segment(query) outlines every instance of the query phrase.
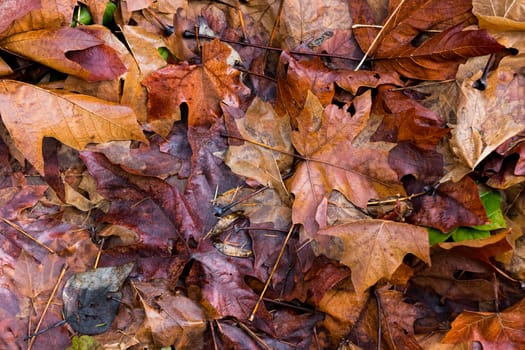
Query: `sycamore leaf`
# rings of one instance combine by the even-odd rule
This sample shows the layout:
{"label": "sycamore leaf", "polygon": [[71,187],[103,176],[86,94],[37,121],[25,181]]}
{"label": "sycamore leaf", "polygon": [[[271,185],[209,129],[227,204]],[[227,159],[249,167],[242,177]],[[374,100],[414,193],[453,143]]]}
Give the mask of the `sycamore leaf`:
{"label": "sycamore leaf", "polygon": [[473,169],[495,149],[509,139],[522,131],[525,120],[525,102],[521,93],[525,87],[525,75],[517,73],[506,67],[501,67],[496,71],[490,73],[487,79],[487,88],[481,91],[473,87],[473,83],[481,76],[477,75],[463,82],[457,110],[457,124],[453,129],[450,143],[454,152],[469,168]]}
{"label": "sycamore leaf", "polygon": [[0,109],[2,120],[6,126],[17,147],[42,175],[44,168],[42,152],[42,142],[44,137],[52,137],[69,146],[79,150],[91,143],[99,143],[114,140],[138,140],[147,143],[147,139],[143,135],[132,110],[128,107],[84,95],[68,94],[60,94],[17,81],[3,80],[0,84]]}
{"label": "sycamore leaf", "polygon": [[171,129],[174,122],[180,120],[181,114],[180,105],[186,102],[188,110],[188,122],[190,126],[210,125],[221,113],[219,102],[224,102],[232,106],[239,106],[242,98],[249,94],[249,90],[240,80],[240,73],[225,62],[227,58],[232,52],[232,48],[217,40],[203,45],[202,59],[204,63],[200,65],[190,65],[186,63],[179,65],[169,65],[147,76],[142,82],[148,89],[148,120],[152,130],[165,137]]}
{"label": "sycamore leaf", "polygon": [[62,72],[74,75],[89,81],[110,80],[119,76],[125,72],[126,68],[120,59],[117,52],[102,40],[81,28],[62,27],[57,29],[44,29],[24,32],[10,36],[0,41],[0,47],[5,50],[43,64]]}
{"label": "sycamore leaf", "polygon": [[522,300],[501,312],[481,312],[463,311],[452,323],[452,328],[442,340],[443,343],[456,344],[467,342],[479,341],[483,345],[483,349],[505,350],[516,349],[523,349],[525,346],[525,319],[523,316],[525,312],[525,299]]}
{"label": "sycamore leaf", "polygon": [[318,234],[338,237],[342,245],[339,252],[334,248],[331,255],[337,255],[337,259],[352,270],[351,278],[357,293],[361,296],[371,286],[383,278],[389,279],[398,267],[402,264],[404,256],[411,253],[430,265],[429,243],[426,229],[412,225],[390,221],[367,219],[325,228],[320,230]]}
{"label": "sycamore leaf", "polygon": [[334,105],[330,105],[323,109],[318,99],[309,92],[304,110],[298,118],[300,128],[292,133],[292,142],[299,153],[309,159],[299,165],[290,183],[290,189],[295,195],[293,206],[293,223],[303,223],[308,235],[314,235],[321,223],[316,221],[316,211],[333,190],[339,191],[353,203],[360,207],[365,207],[370,198],[382,198],[405,192],[397,180],[397,175],[388,165],[388,150],[376,148],[371,143],[354,144],[355,138],[365,127],[369,118],[370,100],[370,91],[355,98],[353,104],[356,112],[353,116],[344,109],[339,109]]}

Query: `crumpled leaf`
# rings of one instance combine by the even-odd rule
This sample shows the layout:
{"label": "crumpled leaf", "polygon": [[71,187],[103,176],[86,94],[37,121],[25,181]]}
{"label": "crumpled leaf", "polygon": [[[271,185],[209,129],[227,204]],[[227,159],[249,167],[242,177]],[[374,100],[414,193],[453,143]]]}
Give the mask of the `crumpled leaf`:
{"label": "crumpled leaf", "polygon": [[178,65],[169,65],[147,76],[142,82],[148,89],[148,122],[153,131],[164,137],[169,133],[174,122],[181,119],[180,105],[186,102],[188,110],[188,124],[192,126],[209,125],[221,115],[219,102],[223,102],[231,106],[239,106],[242,99],[249,94],[249,89],[239,80],[240,73],[225,62],[233,50],[225,44],[217,40],[209,43],[203,44],[202,53],[203,65],[192,65],[185,63]]}
{"label": "crumpled leaf", "polygon": [[[42,141],[44,137],[53,137],[63,143],[78,150],[90,143],[103,142],[115,140],[138,140],[147,143],[145,138],[132,110],[128,107],[84,95],[70,94],[61,94],[39,88],[37,86],[9,80],[3,80],[0,84],[0,105],[1,117],[17,147],[42,175],[44,169],[42,151]],[[38,108],[34,105],[38,100]]]}
{"label": "crumpled leaf", "polygon": [[59,71],[77,76],[88,81],[111,80],[123,74],[126,70],[116,51],[98,38],[81,28],[62,27],[57,29],[44,29],[24,32],[10,36],[0,41],[0,47],[8,51],[46,65]]}
{"label": "crumpled leaf", "polygon": [[340,109],[334,105],[330,105],[323,109],[318,99],[309,92],[304,111],[298,118],[298,130],[292,132],[292,141],[297,151],[308,159],[299,165],[291,180],[289,187],[295,198],[293,205],[293,223],[303,223],[308,234],[312,235],[325,223],[316,221],[316,214],[319,206],[329,195],[332,190],[337,190],[346,196],[351,202],[360,207],[366,207],[368,200],[372,198],[382,198],[405,192],[398,182],[396,173],[388,166],[388,150],[376,148],[371,143],[355,144],[355,138],[366,125],[370,115],[370,92],[354,98],[353,105],[356,112],[352,115],[346,111],[346,108]]}
{"label": "crumpled leaf", "polygon": [[467,342],[479,341],[485,349],[505,350],[510,349],[522,349],[525,345],[525,319],[523,315],[525,311],[525,298],[519,302],[501,312],[482,312],[464,311],[452,322],[451,329],[442,340],[443,343],[456,344]]}
{"label": "crumpled leaf", "polygon": [[352,269],[351,279],[357,293],[362,296],[367,289],[383,278],[389,279],[402,263],[405,255],[411,253],[430,265],[430,248],[426,229],[409,224],[383,220],[367,219],[329,227],[319,230],[320,235],[334,236],[339,239],[331,246],[319,247],[324,254],[336,259]]}
{"label": "crumpled leaf", "polygon": [[525,75],[505,67],[502,67],[496,71],[490,73],[487,79],[487,88],[482,91],[474,88],[473,84],[480,76],[479,74],[465,80],[461,86],[461,91],[457,111],[458,115],[456,124],[452,131],[452,136],[450,143],[454,152],[468,168],[473,169],[494,150],[499,146],[512,137],[523,131],[525,120],[525,104],[521,92],[525,87]]}
{"label": "crumpled leaf", "polygon": [[[257,180],[261,185],[269,185],[280,193],[284,200],[288,200],[289,196],[280,174],[290,171],[293,160],[293,151],[290,139],[290,128],[289,119],[285,116],[278,116],[269,103],[262,102],[259,98],[255,98],[243,117],[234,120],[241,137],[246,140],[242,145],[230,145],[226,154],[224,161],[236,174]],[[249,141],[268,146],[278,151],[262,147]],[[225,113],[230,114],[231,107],[224,106]]]}

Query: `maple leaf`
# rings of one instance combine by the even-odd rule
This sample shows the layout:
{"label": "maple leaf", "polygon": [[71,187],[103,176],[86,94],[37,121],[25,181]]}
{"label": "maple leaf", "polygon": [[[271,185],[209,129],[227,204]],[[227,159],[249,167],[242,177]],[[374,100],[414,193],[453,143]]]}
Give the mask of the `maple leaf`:
{"label": "maple leaf", "polygon": [[411,253],[430,265],[430,259],[428,235],[426,229],[408,224],[382,220],[367,219],[320,229],[318,234],[337,237],[342,245],[342,251],[338,252],[336,248],[325,247],[321,249],[328,249],[329,256],[338,260],[352,270],[351,279],[357,293],[362,296],[367,289],[383,278],[389,279],[398,267],[402,264],[404,256]]}
{"label": "maple leaf", "polygon": [[[44,29],[19,33],[0,40],[0,47],[8,51],[46,65],[59,71],[77,76],[89,81],[108,80],[114,79],[125,72],[126,68],[115,51],[103,41],[82,28],[61,27],[57,29]],[[101,61],[106,63],[101,65]]]}
{"label": "maple leaf", "polygon": [[216,40],[209,43],[203,44],[202,53],[203,65],[192,65],[185,63],[178,65],[170,65],[148,75],[142,82],[148,89],[148,122],[153,130],[162,136],[166,136],[175,121],[180,120],[181,113],[180,105],[186,102],[188,110],[188,124],[192,126],[209,125],[221,115],[219,102],[223,101],[232,106],[239,106],[241,101],[249,94],[249,90],[239,79],[240,73],[228,64],[226,60],[233,50],[225,44]]}
{"label": "maple leaf", "polygon": [[2,114],[2,119],[17,147],[42,175],[44,168],[42,152],[42,141],[44,137],[52,137],[67,145],[76,149],[81,149],[89,143],[133,139],[148,142],[137,123],[133,111],[128,107],[109,102],[85,95],[67,94],[61,94],[39,88],[33,85],[3,79],[0,84],[0,110]]}
{"label": "maple leaf", "polygon": [[487,349],[503,350],[512,349],[522,349],[525,345],[525,319],[523,315],[525,311],[525,299],[522,300],[501,312],[483,312],[463,311],[452,323],[451,329],[442,340],[443,343],[454,344],[458,344],[466,342],[478,341]]}
{"label": "maple leaf", "polygon": [[313,94],[309,93],[304,110],[298,118],[298,130],[292,132],[292,142],[299,153],[308,159],[299,165],[291,180],[289,187],[295,198],[293,205],[293,223],[303,223],[308,235],[314,235],[321,223],[316,221],[316,213],[320,204],[334,190],[341,192],[355,205],[365,207],[369,199],[386,197],[405,192],[397,181],[397,176],[388,164],[388,150],[375,148],[369,143],[355,144],[356,137],[365,127],[369,118],[370,92],[354,98],[353,107],[356,111],[353,116],[344,109],[339,109],[334,105],[330,105],[323,109],[319,101]]}

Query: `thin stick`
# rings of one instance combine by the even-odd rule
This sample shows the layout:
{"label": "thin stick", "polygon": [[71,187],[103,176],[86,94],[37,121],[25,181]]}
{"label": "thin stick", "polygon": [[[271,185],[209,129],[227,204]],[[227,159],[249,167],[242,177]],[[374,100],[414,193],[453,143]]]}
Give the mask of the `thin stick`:
{"label": "thin stick", "polygon": [[286,248],[288,242],[294,230],[295,226],[296,225],[292,225],[289,230],[282,245],[279,253],[272,269],[268,277],[264,287],[249,317],[249,321],[253,321],[254,318],[264,298],[264,296],[270,284],[274,274],[275,273]]}
{"label": "thin stick", "polygon": [[[252,47],[268,50],[278,51],[280,52],[285,50],[280,48],[269,46],[254,44],[246,42],[241,42],[233,40],[223,39],[224,38],[210,36],[200,33],[198,38],[203,39],[212,40],[217,39],[223,42],[231,44],[235,44]],[[288,51],[289,53],[294,55],[311,56],[324,57],[335,58],[354,61],[359,61],[360,59],[355,57],[351,57],[339,55],[335,55],[322,53],[304,52],[294,51]],[[187,30],[183,32],[183,38],[194,38],[197,36],[194,32]]]}
{"label": "thin stick", "polygon": [[[57,281],[52,291],[50,296],[47,301],[46,305],[41,315],[38,323],[33,333],[38,335],[38,332],[45,316],[50,305],[52,300],[54,297],[63,278],[68,267],[65,263],[60,273]],[[31,349],[36,339],[36,336],[30,339],[28,343],[28,347],[27,350]]]}
{"label": "thin stick", "polygon": [[374,293],[376,299],[377,307],[377,323],[378,321],[377,334],[378,338],[377,347],[378,350],[381,350],[382,327],[381,316],[382,312],[381,309],[381,305],[380,296],[378,295],[377,288],[376,290],[375,288]]}
{"label": "thin stick", "polygon": [[236,64],[233,68],[239,71],[243,72],[247,74],[252,75],[265,79],[269,80],[273,82],[277,82],[277,79],[261,74],[245,69],[237,65]]}
{"label": "thin stick", "polygon": [[101,240],[99,248],[97,254],[95,262],[93,268],[96,269],[97,269],[100,259],[102,251],[103,246],[105,241],[105,237],[102,237]]}
{"label": "thin stick", "polygon": [[28,238],[32,241],[46,249],[46,250],[52,254],[55,254],[55,251],[49,247],[32,236],[21,228],[21,227],[7,219],[3,217],[0,217],[0,219],[23,235]]}
{"label": "thin stick", "polygon": [[261,345],[264,349],[268,350],[272,350],[272,349],[269,345],[265,343],[263,339],[262,339],[245,325],[241,322],[238,322],[239,326],[246,332]]}
{"label": "thin stick", "polygon": [[236,9],[238,13],[239,21],[240,21],[241,29],[243,37],[243,40],[248,40],[248,36],[245,27],[245,25],[243,17],[243,13],[242,13],[239,0],[237,0],[236,3]]}
{"label": "thin stick", "polygon": [[372,55],[375,51],[379,42],[379,40],[383,34],[385,30],[385,28],[388,28],[390,23],[396,16],[402,6],[406,0],[402,0],[398,5],[396,8],[389,17],[379,32],[376,36],[363,57],[357,66],[354,70],[354,71],[358,71],[361,67],[367,58],[368,56]]}
{"label": "thin stick", "polygon": [[276,30],[280,22],[281,15],[283,7],[284,1],[285,0],[281,0],[279,6],[278,10],[274,23],[270,36],[269,41],[269,46],[273,46],[272,45],[275,35]]}

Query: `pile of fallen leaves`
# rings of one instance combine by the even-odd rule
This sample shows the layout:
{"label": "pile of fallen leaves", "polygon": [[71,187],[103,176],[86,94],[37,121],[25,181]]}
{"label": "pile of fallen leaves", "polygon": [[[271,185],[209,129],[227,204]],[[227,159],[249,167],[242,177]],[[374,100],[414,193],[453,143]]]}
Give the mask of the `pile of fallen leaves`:
{"label": "pile of fallen leaves", "polygon": [[0,348],[7,349],[451,349],[481,346],[485,349],[524,349],[525,343],[525,238],[521,237],[525,221],[525,13],[522,1],[472,0],[187,1],[183,0],[9,0],[0,2],[0,296]]}

